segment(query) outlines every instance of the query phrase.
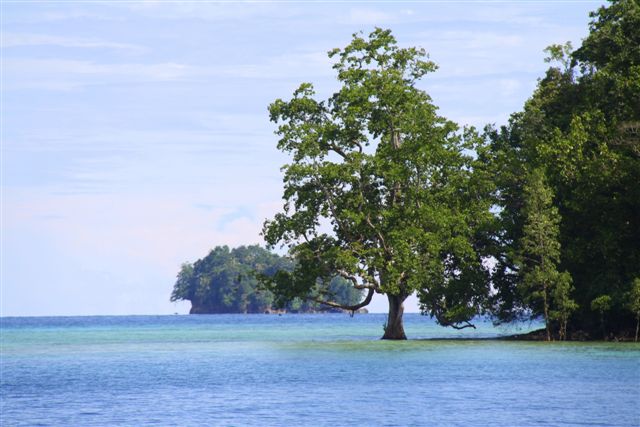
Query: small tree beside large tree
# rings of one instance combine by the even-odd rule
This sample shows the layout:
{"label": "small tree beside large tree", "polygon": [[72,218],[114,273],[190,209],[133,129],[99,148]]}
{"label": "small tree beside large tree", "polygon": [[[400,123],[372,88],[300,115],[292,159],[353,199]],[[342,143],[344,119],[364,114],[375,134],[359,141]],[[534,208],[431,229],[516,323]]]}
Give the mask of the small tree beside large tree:
{"label": "small tree beside large tree", "polygon": [[[422,312],[435,318],[439,324],[456,328],[472,327],[472,318],[484,309],[490,283],[484,254],[493,217],[490,211],[491,186],[483,167],[473,154],[480,149],[479,139],[471,129],[461,132],[456,124],[440,116],[429,95],[416,86],[422,77],[437,68],[420,48],[399,48],[389,30],[375,29],[367,39],[356,33],[348,46],[330,52],[341,88],[325,101],[317,101],[312,84],[303,83],[288,101],[278,99],[269,106],[270,119],[278,125],[278,148],[291,156],[292,162],[284,166],[284,208],[274,218],[265,222],[263,234],[269,245],[285,245],[297,262],[294,271],[281,271],[267,281],[270,289],[285,300],[297,297],[310,298],[328,305],[354,310],[367,306],[375,293],[386,295],[390,305],[383,339],[406,339],[403,323],[403,301],[417,291]],[[345,277],[356,288],[368,292],[362,303],[346,306],[332,301],[325,289],[335,275]]]}
{"label": "small tree beside large tree", "polygon": [[558,333],[561,340],[565,339],[568,320],[571,313],[577,309],[577,304],[571,299],[572,283],[571,276],[566,272],[559,272],[557,267],[560,262],[560,244],[558,240],[560,218],[557,209],[553,205],[553,193],[546,183],[544,172],[540,169],[536,169],[529,174],[524,189],[524,204],[523,209],[525,221],[517,264],[520,270],[521,277],[520,288],[524,300],[534,318],[542,314],[545,322],[546,336],[547,342],[552,339],[552,321],[556,321],[558,325]]}

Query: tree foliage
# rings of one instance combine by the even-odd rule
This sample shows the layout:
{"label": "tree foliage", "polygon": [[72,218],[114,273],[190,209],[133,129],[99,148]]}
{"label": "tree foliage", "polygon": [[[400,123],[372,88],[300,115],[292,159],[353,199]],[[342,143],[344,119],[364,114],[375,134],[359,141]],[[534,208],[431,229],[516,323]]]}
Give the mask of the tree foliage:
{"label": "tree foliage", "polygon": [[287,245],[297,262],[295,270],[276,275],[271,284],[275,292],[290,297],[321,293],[329,278],[338,275],[350,281],[354,288],[367,290],[367,298],[358,307],[368,304],[375,292],[388,295],[391,305],[385,338],[404,338],[401,321],[403,300],[415,290],[419,293],[422,311],[435,317],[440,324],[464,328],[482,308],[488,291],[488,275],[482,261],[486,232],[492,219],[489,209],[490,183],[482,165],[471,154],[481,141],[472,130],[461,132],[456,124],[439,116],[428,94],[416,86],[420,79],[437,68],[420,48],[399,48],[389,30],[375,29],[367,39],[356,33],[348,46],[330,52],[341,88],[325,101],[318,101],[311,83],[303,83],[288,101],[277,99],[269,108],[271,120],[278,124],[278,148],[291,156],[292,162],[284,166],[284,210],[265,223],[263,234],[267,243]]}

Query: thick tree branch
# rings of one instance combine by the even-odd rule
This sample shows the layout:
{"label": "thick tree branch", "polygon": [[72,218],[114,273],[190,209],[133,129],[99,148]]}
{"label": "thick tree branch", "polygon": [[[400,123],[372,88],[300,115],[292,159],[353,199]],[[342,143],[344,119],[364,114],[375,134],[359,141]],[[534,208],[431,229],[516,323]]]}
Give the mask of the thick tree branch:
{"label": "thick tree branch", "polygon": [[362,308],[368,305],[371,301],[374,294],[374,289],[370,288],[366,297],[361,303],[354,305],[346,305],[340,304],[336,302],[330,301],[325,301],[319,298],[310,297],[306,299],[316,302],[320,304],[335,308],[337,308],[353,312]]}
{"label": "thick tree branch", "polygon": [[[366,283],[360,284],[357,279],[357,276],[350,274],[346,271],[338,268],[337,273],[338,275],[352,282],[354,288],[359,290],[368,289],[379,290],[379,286],[376,282],[372,277],[364,277],[367,275],[360,273],[360,278],[361,276]],[[317,250],[313,252],[315,257],[321,264],[322,260],[321,252]],[[307,238],[306,233],[303,233],[303,237],[307,243],[310,243],[309,239]]]}
{"label": "thick tree branch", "polygon": [[463,324],[462,325],[462,326],[457,325],[456,323],[447,321],[447,320],[442,318],[438,313],[434,313],[437,320],[442,326],[449,326],[457,330],[461,330],[467,328],[471,328],[476,329],[476,326],[469,322],[470,321],[459,322]]}
{"label": "thick tree branch", "polygon": [[453,324],[447,325],[455,329],[460,330],[470,327],[474,329],[476,329],[476,326],[467,321],[466,320],[462,327],[455,324]]}
{"label": "thick tree branch", "polygon": [[328,149],[334,152],[339,155],[344,159],[348,158],[347,157],[347,155],[341,148],[334,144],[330,143],[326,143]]}
{"label": "thick tree branch", "polygon": [[362,284],[359,283],[356,276],[352,275],[345,271],[340,269],[336,271],[340,276],[352,282],[354,288],[362,290],[363,289],[375,289],[375,286],[366,283]]}
{"label": "thick tree branch", "polygon": [[380,292],[380,280],[379,280],[375,278],[376,274],[376,270],[373,266],[369,265],[368,268],[368,277],[370,278],[370,282],[374,284],[376,291]]}
{"label": "thick tree branch", "polygon": [[328,206],[332,216],[335,220],[338,226],[349,240],[354,241],[362,241],[362,236],[356,239],[356,238],[351,232],[345,224],[339,218],[333,199],[331,192],[323,185],[317,180],[316,181],[317,185],[321,188],[324,194],[327,201]]}
{"label": "thick tree branch", "polygon": [[380,231],[374,226],[370,218],[369,214],[367,214],[366,217],[366,221],[367,223],[372,229],[376,234],[381,245],[387,255],[391,256],[391,253],[389,249],[386,244],[384,237]]}
{"label": "thick tree branch", "polygon": [[399,276],[398,281],[398,285],[404,295],[406,292],[408,277],[406,271],[403,271]]}
{"label": "thick tree branch", "polygon": [[326,187],[318,183],[322,190],[325,195],[328,205],[330,211],[333,217],[338,225],[348,237],[351,233],[347,229],[347,228],[339,218],[337,214],[335,206],[333,202],[331,194],[326,188]]}

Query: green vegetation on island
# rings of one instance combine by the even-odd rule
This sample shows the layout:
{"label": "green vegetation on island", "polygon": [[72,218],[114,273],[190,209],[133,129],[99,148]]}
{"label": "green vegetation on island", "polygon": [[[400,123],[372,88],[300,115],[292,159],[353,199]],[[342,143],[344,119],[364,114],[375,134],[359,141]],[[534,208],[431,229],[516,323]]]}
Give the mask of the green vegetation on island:
{"label": "green vegetation on island", "polygon": [[[188,263],[183,264],[171,296],[171,301],[187,300],[192,303],[190,314],[237,313],[266,313],[274,311],[303,312],[327,311],[328,307],[323,306],[307,298],[303,299],[297,298],[285,301],[281,298],[276,298],[270,291],[260,288],[256,275],[271,276],[281,270],[288,271],[292,269],[293,263],[289,258],[276,255],[259,246],[255,245],[230,249],[226,246],[219,246],[210,251],[208,255],[192,264]],[[353,288],[343,279],[336,277],[331,283],[327,291],[329,295],[344,304],[355,304],[360,301],[361,292]]]}
{"label": "green vegetation on island", "polygon": [[[284,169],[284,209],[264,224],[263,235],[269,246],[286,245],[292,260],[276,258],[269,268],[242,257],[242,269],[234,263],[220,280],[201,271],[218,271],[215,262],[202,260],[182,268],[172,299],[188,299],[208,308],[214,282],[229,295],[242,291],[245,281],[232,282],[237,269],[255,270],[261,286],[273,292],[258,303],[249,297],[220,299],[240,312],[278,302],[309,301],[352,311],[367,306],[375,293],[387,295],[390,308],[383,339],[406,339],[402,321],[404,300],[414,292],[418,294],[421,310],[442,325],[457,328],[473,327],[473,317],[488,313],[499,323],[539,318],[545,321],[544,339],[637,339],[640,321],[640,7],[635,0],[616,0],[592,13],[589,35],[575,51],[570,44],[549,46],[546,61],[552,64],[521,111],[512,114],[508,124],[499,128],[489,125],[482,133],[473,128],[463,128],[439,115],[429,95],[419,87],[422,78],[437,68],[421,48],[400,48],[389,30],[376,29],[366,37],[355,33],[349,46],[329,52],[341,87],[326,100],[317,100],[312,84],[303,82],[289,100],[277,100],[269,106],[270,119],[277,124],[278,148],[292,157]],[[355,291],[345,299],[336,299],[335,278],[341,276],[343,285]],[[276,257],[264,251],[263,258]]]}

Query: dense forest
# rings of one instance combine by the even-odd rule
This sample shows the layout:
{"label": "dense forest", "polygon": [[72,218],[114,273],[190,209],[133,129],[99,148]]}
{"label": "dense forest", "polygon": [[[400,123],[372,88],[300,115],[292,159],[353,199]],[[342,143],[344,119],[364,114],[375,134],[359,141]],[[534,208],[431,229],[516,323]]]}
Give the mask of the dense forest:
{"label": "dense forest", "polygon": [[552,64],[521,112],[513,114],[508,124],[498,129],[486,128],[487,149],[482,158],[490,166],[496,187],[496,205],[500,207],[494,257],[498,261],[491,279],[497,292],[493,299],[493,311],[499,320],[507,321],[522,317],[543,316],[550,328],[549,334],[561,338],[572,331],[599,338],[627,333],[633,329],[636,334],[640,311],[640,100],[640,6],[633,0],[615,1],[591,14],[590,32],[576,51],[569,43],[547,47],[547,61]]}
{"label": "dense forest", "polygon": [[[357,32],[348,46],[330,52],[341,88],[326,100],[317,101],[312,84],[303,82],[289,100],[277,100],[269,106],[270,119],[277,124],[278,148],[291,156],[292,162],[284,166],[284,209],[264,224],[263,235],[269,246],[286,245],[292,261],[261,251],[257,259],[219,247],[209,257],[182,268],[172,298],[194,300],[194,311],[262,311],[274,302],[314,300],[354,310],[368,305],[374,293],[387,295],[390,309],[383,339],[406,339],[402,321],[404,299],[417,292],[422,313],[436,319],[439,324],[460,329],[472,326],[477,315],[491,315],[497,323],[539,318],[547,325],[541,336],[546,339],[637,339],[640,322],[640,7],[635,0],[616,0],[592,13],[588,36],[576,50],[568,43],[546,48],[548,69],[521,111],[512,114],[506,126],[487,126],[482,133],[439,116],[430,96],[418,86],[421,79],[438,68],[421,48],[400,48],[389,30],[376,29],[366,37]],[[257,279],[273,294],[249,293]],[[236,281],[246,267],[264,274]],[[335,289],[335,276],[356,293]],[[217,279],[218,261],[230,267]]]}
{"label": "dense forest", "polygon": [[[280,270],[291,271],[293,264],[291,259],[274,254],[255,244],[254,246],[241,246],[231,250],[226,246],[214,247],[207,256],[192,263],[183,263],[171,296],[171,301],[188,300],[192,305],[190,314],[236,313],[266,313],[274,311],[301,312],[329,311],[331,308],[306,299],[297,298],[286,301],[277,298],[268,290],[262,289],[257,279],[258,275],[271,276]],[[360,301],[361,294],[342,278],[336,277],[329,286],[328,295],[343,304],[354,304]]]}

